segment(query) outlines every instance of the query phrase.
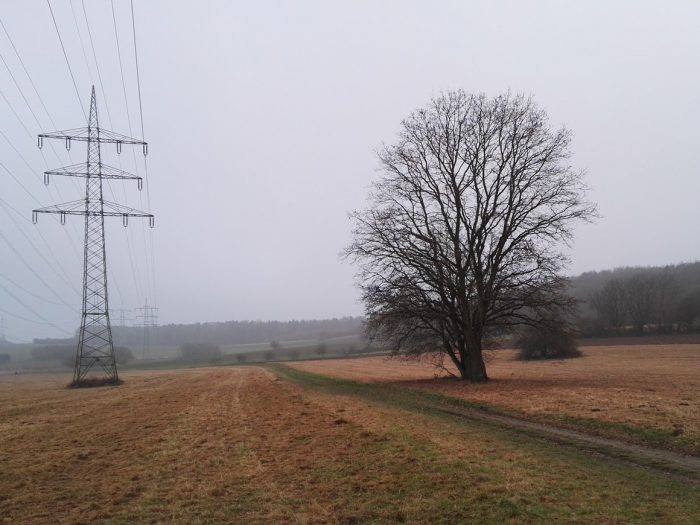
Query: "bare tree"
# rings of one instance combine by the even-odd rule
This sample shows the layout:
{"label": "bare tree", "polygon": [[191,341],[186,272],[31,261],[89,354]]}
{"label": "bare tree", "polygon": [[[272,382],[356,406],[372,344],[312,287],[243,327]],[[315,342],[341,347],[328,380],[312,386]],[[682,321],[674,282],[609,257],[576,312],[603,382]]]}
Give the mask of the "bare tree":
{"label": "bare tree", "polygon": [[678,322],[678,330],[681,331],[693,332],[695,321],[700,315],[700,289],[695,288],[685,293],[678,302],[675,308],[675,317]]}
{"label": "bare tree", "polygon": [[652,325],[660,332],[670,332],[672,324],[671,319],[671,300],[677,293],[675,280],[666,267],[665,269],[651,273],[647,272],[640,272],[628,278],[624,281],[626,307],[634,328],[637,333],[641,334],[648,325]]}
{"label": "bare tree", "polygon": [[642,334],[646,326],[654,320],[654,311],[656,304],[657,284],[656,280],[653,276],[640,273],[628,278],[624,281],[626,307],[636,334]]}
{"label": "bare tree", "polygon": [[612,278],[605,283],[602,289],[594,293],[590,301],[597,314],[599,322],[602,328],[606,329],[611,328],[615,335],[619,335],[624,328],[627,317],[625,286],[623,282],[616,278]]}
{"label": "bare tree", "polygon": [[505,95],[494,98],[457,91],[438,97],[403,121],[397,143],[378,152],[384,174],[373,186],[368,209],[352,213],[354,239],[345,254],[359,265],[369,335],[400,355],[445,352],[462,377],[474,381],[488,380],[482,352],[484,338],[518,324],[535,324],[544,319],[566,317],[544,313],[570,308],[571,300],[563,294],[565,281],[559,274],[566,260],[556,247],[571,238],[572,221],[593,217],[596,208],[586,200],[582,174],[569,165],[570,133],[565,129],[551,130],[546,114],[528,97]]}

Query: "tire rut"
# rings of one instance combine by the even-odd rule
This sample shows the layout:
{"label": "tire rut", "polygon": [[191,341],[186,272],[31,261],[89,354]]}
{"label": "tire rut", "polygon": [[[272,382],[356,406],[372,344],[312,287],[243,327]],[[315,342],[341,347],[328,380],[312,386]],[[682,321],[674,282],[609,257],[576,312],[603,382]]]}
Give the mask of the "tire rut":
{"label": "tire rut", "polygon": [[663,449],[635,444],[612,438],[604,437],[584,432],[531,421],[511,416],[500,415],[477,409],[449,407],[437,403],[423,402],[424,407],[450,417],[477,421],[509,430],[527,434],[533,437],[573,447],[582,451],[610,457],[663,473],[682,477],[696,483],[700,483],[700,457],[683,454]]}

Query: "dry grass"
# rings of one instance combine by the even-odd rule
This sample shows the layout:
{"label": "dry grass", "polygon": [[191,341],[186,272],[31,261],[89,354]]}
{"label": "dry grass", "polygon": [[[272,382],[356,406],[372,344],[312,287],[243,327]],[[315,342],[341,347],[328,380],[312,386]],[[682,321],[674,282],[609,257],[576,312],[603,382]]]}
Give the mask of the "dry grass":
{"label": "dry grass", "polygon": [[0,377],[0,518],[9,523],[445,523],[477,521],[491,523],[579,522],[598,523],[647,522],[693,522],[700,514],[700,489],[629,468],[527,442],[485,428],[457,424],[428,416],[375,405],[366,401],[307,390],[281,380],[258,368],[246,367],[134,373],[124,374],[125,385],[96,389],[65,389],[68,377],[51,375]]}
{"label": "dry grass", "polygon": [[488,357],[487,368],[492,381],[484,386],[445,379],[446,373],[436,374],[436,369],[427,363],[406,362],[379,357],[301,362],[290,365],[303,370],[356,380],[404,382],[408,386],[435,390],[447,395],[485,403],[537,416],[567,416],[656,429],[665,433],[679,435],[700,450],[700,345],[646,345],[632,346],[584,347],[582,358],[566,360],[522,362],[514,359],[514,352],[506,350],[495,351]]}

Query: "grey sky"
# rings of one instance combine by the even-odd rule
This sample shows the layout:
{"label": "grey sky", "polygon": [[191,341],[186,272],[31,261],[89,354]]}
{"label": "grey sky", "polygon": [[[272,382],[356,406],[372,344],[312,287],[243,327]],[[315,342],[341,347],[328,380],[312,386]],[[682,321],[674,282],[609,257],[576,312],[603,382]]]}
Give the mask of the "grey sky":
{"label": "grey sky", "polygon": [[[284,319],[357,315],[363,311],[353,284],[354,269],[337,257],[350,238],[347,211],[364,206],[368,185],[378,174],[374,149],[394,138],[402,118],[441,91],[457,88],[494,95],[508,90],[532,94],[556,126],[565,125],[573,131],[574,165],[586,170],[603,218],[580,228],[571,252],[571,273],[628,265],[664,264],[698,259],[697,196],[700,192],[700,67],[700,4],[696,2],[426,2],[307,2],[135,1],[146,138],[150,143],[149,170],[151,207],[158,225],[153,233],[156,291],[150,277],[150,236],[133,220],[126,235],[118,219],[108,230],[111,306],[129,308],[157,300],[161,323],[238,319]],[[25,214],[19,230],[0,208],[0,231],[49,286],[40,282],[0,237],[0,314],[5,320],[7,335],[16,340],[61,333],[35,314],[69,331],[77,325],[81,274],[82,222],[64,227],[43,216],[36,227],[26,221],[36,204],[1,167],[0,199]],[[102,125],[120,132],[129,134],[109,0],[85,0],[106,94],[107,108],[100,90],[80,0],[51,1],[84,104],[95,81]],[[59,129],[85,125],[45,0],[3,1],[0,15]],[[43,205],[80,197],[78,185],[54,177],[49,190],[40,183],[45,164],[33,138],[40,130],[4,66],[0,63],[0,89],[29,131],[25,130],[4,99],[0,101],[0,128],[29,164],[0,136],[0,160]],[[128,0],[114,0],[133,135],[141,135]],[[52,128],[2,30],[0,49],[45,131]],[[134,185],[113,185],[117,201],[148,208],[146,193],[139,195]],[[47,146],[42,151],[50,168],[71,161],[57,142],[58,160]],[[25,235],[56,265],[63,281],[34,250]],[[134,157],[128,151],[120,157],[124,168],[134,171]],[[73,162],[83,161],[84,150],[76,145],[71,152]],[[76,19],[85,48],[86,62],[76,30]],[[106,151],[107,162],[118,163],[113,151]]]}

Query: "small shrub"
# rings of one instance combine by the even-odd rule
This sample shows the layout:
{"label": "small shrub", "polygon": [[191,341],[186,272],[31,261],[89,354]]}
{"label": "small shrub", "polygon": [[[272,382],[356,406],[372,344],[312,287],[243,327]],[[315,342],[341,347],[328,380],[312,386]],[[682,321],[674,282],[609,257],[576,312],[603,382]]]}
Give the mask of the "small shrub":
{"label": "small shrub", "polygon": [[322,357],[326,355],[328,350],[327,345],[323,342],[319,342],[319,343],[316,349],[316,354]]}
{"label": "small shrub", "polygon": [[237,354],[236,356],[236,360],[240,363],[242,363],[246,361],[248,357],[247,354]]}
{"label": "small shrub", "polygon": [[0,365],[4,365],[10,362],[11,361],[11,357],[10,355],[5,353],[1,353],[0,356]]}
{"label": "small shrub", "polygon": [[131,349],[124,347],[115,347],[114,350],[116,363],[119,365],[125,365],[134,360],[134,355]]}
{"label": "small shrub", "polygon": [[275,352],[271,351],[266,351],[264,354],[264,359],[267,360],[274,360],[276,356]]}
{"label": "small shrub", "polygon": [[522,329],[516,340],[516,347],[519,349],[518,358],[522,360],[547,359],[554,359],[580,357],[582,355],[577,346],[574,333],[568,325],[560,325],[541,327],[526,327]]}

